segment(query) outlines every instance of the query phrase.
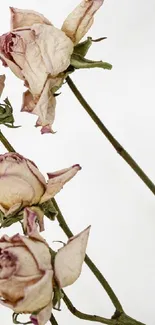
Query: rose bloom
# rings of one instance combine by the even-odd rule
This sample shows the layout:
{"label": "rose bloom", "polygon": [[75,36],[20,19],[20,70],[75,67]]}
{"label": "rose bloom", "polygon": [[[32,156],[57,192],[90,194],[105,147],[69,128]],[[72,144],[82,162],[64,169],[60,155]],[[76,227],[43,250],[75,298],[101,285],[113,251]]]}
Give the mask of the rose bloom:
{"label": "rose bloom", "polygon": [[[49,247],[42,237],[39,235],[38,239],[31,238],[17,234],[11,238],[5,235],[0,239],[0,303],[12,309],[16,313],[25,313],[32,314],[30,318],[33,324],[38,325],[44,325],[49,319],[51,315],[51,310],[53,305],[52,301],[54,296],[53,288],[53,284],[57,286],[58,289],[70,285],[76,281],[80,274],[85,255],[86,248],[89,234],[90,226],[77,236],[71,238],[66,245],[57,252],[52,263]],[[34,217],[31,224],[35,223]]]}
{"label": "rose bloom", "polygon": [[52,173],[48,173],[48,183],[35,164],[30,160],[25,158],[17,153],[7,153],[0,156],[0,209],[6,216],[11,214],[25,207],[34,205],[41,204],[52,198],[55,194],[59,192],[65,183],[71,179],[78,171],[81,167],[77,165]]}
{"label": "rose bloom", "polygon": [[47,20],[44,16],[34,11],[11,8],[11,32],[4,34],[0,37],[0,57],[4,65],[9,67],[16,76],[24,81],[25,85],[28,89],[23,96],[23,100],[22,111],[26,111],[37,115],[38,119],[35,126],[42,126],[41,132],[46,133],[53,132],[51,126],[54,122],[56,101],[54,93],[61,85],[65,76],[64,72],[70,64],[70,60],[74,45],[76,45],[87,32],[93,23],[93,16],[103,3],[104,0],[83,0],[66,19],[63,24],[61,30],[53,26],[51,22]]}

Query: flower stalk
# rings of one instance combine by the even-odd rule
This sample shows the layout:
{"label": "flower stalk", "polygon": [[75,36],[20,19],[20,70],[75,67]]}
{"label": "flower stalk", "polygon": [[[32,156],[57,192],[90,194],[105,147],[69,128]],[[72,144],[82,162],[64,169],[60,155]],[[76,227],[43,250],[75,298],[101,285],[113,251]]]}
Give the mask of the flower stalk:
{"label": "flower stalk", "polygon": [[69,76],[65,79],[68,85],[80,103],[101,131],[112,145],[117,152],[126,162],[134,171],[145,184],[152,192],[155,196],[155,185],[150,179],[144,172],[136,162],[130,155],[114,137],[109,131],[99,118],[95,113],[79,91],[74,83],[70,77]]}

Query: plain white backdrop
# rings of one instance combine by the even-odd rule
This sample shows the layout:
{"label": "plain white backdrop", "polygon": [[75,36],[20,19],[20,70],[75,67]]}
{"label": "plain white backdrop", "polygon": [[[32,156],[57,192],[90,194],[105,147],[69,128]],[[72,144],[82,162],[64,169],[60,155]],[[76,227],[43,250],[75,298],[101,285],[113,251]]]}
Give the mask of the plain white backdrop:
{"label": "plain white backdrop", "polygon": [[[78,102],[66,84],[61,90],[62,94],[57,99],[56,117],[53,129],[58,132],[54,135],[41,135],[39,129],[34,127],[36,117],[27,113],[20,113],[22,93],[24,89],[23,83],[14,76],[10,70],[1,66],[0,74],[6,73],[7,77],[5,90],[3,97],[8,96],[13,106],[16,125],[23,125],[18,129],[8,129],[2,126],[2,131],[17,151],[35,162],[43,173],[54,171],[77,163],[81,163],[82,169],[74,179],[55,197],[65,217],[73,232],[78,233],[91,223],[92,227],[87,251],[109,282],[122,303],[127,314],[149,325],[153,325],[155,321],[155,200],[153,195],[136,175],[115,151]],[[87,58],[106,61],[113,64],[113,69],[109,71],[97,69],[76,71],[72,77],[74,81],[97,114],[113,134],[140,165],[152,180],[155,181],[155,97],[154,93],[155,81],[155,46],[154,41],[155,19],[155,1],[128,0],[106,1],[95,17],[95,23],[87,35],[96,38],[105,36],[109,38],[101,43],[94,43],[87,56]],[[114,311],[112,304],[88,268],[84,265],[82,275],[77,282],[66,290],[74,305],[82,311],[110,318]],[[64,19],[80,1],[76,0],[55,1],[51,0],[6,0],[1,3],[0,20],[0,33],[9,32],[9,6],[35,10],[45,15],[56,27],[60,27]],[[59,240],[66,241],[66,237],[57,224],[46,219],[45,223],[47,227],[43,234],[52,246],[52,240]],[[62,302],[62,312],[53,312],[60,325],[73,323],[84,325],[86,322],[73,317]],[[0,313],[1,323],[12,325],[11,316],[13,312],[0,306]],[[1,230],[1,235],[5,232],[12,234],[22,230],[16,225],[9,229]],[[6,151],[0,143],[1,154]]]}

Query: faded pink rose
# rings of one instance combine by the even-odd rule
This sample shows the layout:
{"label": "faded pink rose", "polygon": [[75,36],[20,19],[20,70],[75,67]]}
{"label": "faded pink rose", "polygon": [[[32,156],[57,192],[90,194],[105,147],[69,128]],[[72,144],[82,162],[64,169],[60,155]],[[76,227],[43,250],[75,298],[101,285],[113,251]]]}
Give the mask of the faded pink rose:
{"label": "faded pink rose", "polygon": [[70,239],[66,245],[58,251],[52,263],[51,260],[51,256],[48,245],[40,235],[39,239],[22,236],[18,234],[10,238],[5,234],[0,240],[0,303],[12,309],[16,313],[31,313],[31,320],[34,325],[45,325],[50,317],[53,304],[53,282],[57,283],[58,289],[70,285],[76,281],[80,274],[85,255],[86,248],[89,234],[90,226],[78,235]]}
{"label": "faded pink rose", "polygon": [[[55,196],[62,188],[64,184],[70,180],[80,169],[80,165],[75,165],[71,167],[52,173],[48,173],[48,183],[35,164],[30,160],[25,158],[17,153],[7,153],[0,156],[0,209],[6,216],[18,210],[28,206],[31,206],[43,203]],[[32,209],[35,210],[36,206]]]}
{"label": "faded pink rose", "polygon": [[28,90],[24,93],[23,100],[22,111],[26,111],[37,115],[38,119],[35,126],[42,126],[41,132],[46,133],[53,132],[51,126],[54,123],[56,100],[54,96],[55,89],[59,88],[63,82],[64,76],[62,73],[67,69],[70,64],[70,60],[74,45],[76,45],[87,32],[93,23],[93,16],[103,3],[104,0],[83,0],[66,19],[63,24],[61,30],[55,27],[42,15],[34,11],[11,8],[11,31],[5,34],[0,37],[0,56],[4,65],[9,67],[18,78],[23,79]]}

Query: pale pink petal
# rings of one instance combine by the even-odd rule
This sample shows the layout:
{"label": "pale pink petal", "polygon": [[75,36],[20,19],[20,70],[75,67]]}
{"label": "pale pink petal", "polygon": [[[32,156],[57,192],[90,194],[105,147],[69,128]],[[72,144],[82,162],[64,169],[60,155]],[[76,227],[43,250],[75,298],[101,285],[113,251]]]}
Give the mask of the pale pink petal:
{"label": "pale pink petal", "polygon": [[5,214],[5,216],[8,216],[15,213],[17,211],[22,208],[22,202],[18,203],[17,203],[12,206],[11,207]]}
{"label": "pale pink petal", "polygon": [[76,175],[77,173],[81,168],[79,165],[74,165],[72,167],[57,171],[58,172],[50,173],[48,174],[49,180],[48,182],[46,191],[42,197],[40,203],[42,203],[46,201],[55,196],[63,187],[63,185]]}
{"label": "pale pink petal", "polygon": [[33,25],[32,29],[35,33],[36,39],[35,41],[38,45],[40,49],[42,58],[44,62],[46,69],[47,72],[54,76],[58,75],[61,72],[65,71],[70,64],[70,58],[73,51],[73,44],[71,40],[66,36],[64,32],[52,26],[37,24]]}
{"label": "pale pink petal", "polygon": [[94,18],[93,17],[95,13],[100,7],[103,3],[104,0],[83,0],[69,15],[64,22],[62,26],[62,30],[65,32],[68,37],[70,37],[74,44],[77,44],[90,28],[93,23]]}
{"label": "pale pink petal", "polygon": [[11,30],[18,28],[21,28],[27,26],[31,26],[34,24],[38,23],[42,24],[46,24],[51,25],[51,22],[49,21],[41,14],[32,10],[17,9],[17,8],[10,7],[11,15]]}
{"label": "pale pink petal", "polygon": [[25,59],[23,68],[22,73],[26,80],[33,95],[33,96],[38,95],[40,95],[42,91],[46,81],[48,74],[44,61],[42,57],[42,54],[38,45],[37,44],[36,40],[33,41],[26,44],[25,55]]}
{"label": "pale pink petal", "polygon": [[74,283],[77,279],[80,276],[83,262],[84,261],[87,244],[90,230],[90,226],[82,232],[76,236],[71,238],[68,242],[67,245],[60,249],[56,255],[54,265],[54,271],[56,279],[57,280],[60,287],[60,288],[65,287]]}
{"label": "pale pink petal", "polygon": [[[24,215],[23,226],[26,233],[30,238],[35,239],[41,241],[45,241],[43,237],[41,237],[38,231],[37,219],[38,219],[37,213],[37,208],[36,206],[36,211],[32,210],[34,208],[30,207],[32,208],[25,208],[24,211]],[[42,214],[42,220],[43,218],[43,212]],[[39,208],[38,209],[38,210],[42,211]]]}
{"label": "pale pink petal", "polygon": [[18,203],[19,204],[23,204],[24,205],[29,203],[32,202],[34,196],[34,192],[33,188],[28,182],[23,179],[19,177],[13,176],[15,175],[10,176],[6,175],[7,176],[1,176],[0,181],[0,188],[3,188],[3,191],[0,191],[0,204],[5,208],[9,210],[12,206]]}
{"label": "pale pink petal", "polygon": [[5,75],[0,75],[0,95],[1,97],[5,84],[5,79],[6,79]]}
{"label": "pale pink petal", "polygon": [[42,133],[45,133],[46,131],[50,132],[49,131],[53,132],[51,128],[50,127],[53,123],[55,116],[55,112],[56,100],[52,93],[51,86],[51,81],[52,80],[48,79],[38,101],[34,99],[30,92],[28,91],[24,93],[23,100],[22,111],[25,111],[30,112],[38,116],[38,120],[36,124],[36,126],[43,126]]}
{"label": "pale pink petal", "polygon": [[28,238],[24,236],[20,236],[21,241],[22,241],[33,256],[37,264],[40,271],[46,271],[47,269],[51,270],[52,269],[51,260],[51,256],[49,250],[49,248],[45,241],[35,240]]}
{"label": "pale pink petal", "polygon": [[35,164],[33,163],[29,160],[27,158],[26,162],[28,167],[33,174],[39,181],[44,187],[45,189],[46,185],[46,182],[44,177],[41,173],[37,167],[38,166],[33,165]]}
{"label": "pale pink petal", "polygon": [[52,285],[53,270],[47,270],[40,280],[36,283],[25,288],[24,292],[25,294],[23,299],[21,299],[14,305],[13,310],[17,313],[23,312],[26,313],[31,313],[48,305],[51,300],[53,290]]}
{"label": "pale pink petal", "polygon": [[52,306],[52,301],[50,301],[48,305],[44,308],[37,314],[32,314],[30,318],[30,319],[34,325],[45,325],[47,323],[51,316]]}

